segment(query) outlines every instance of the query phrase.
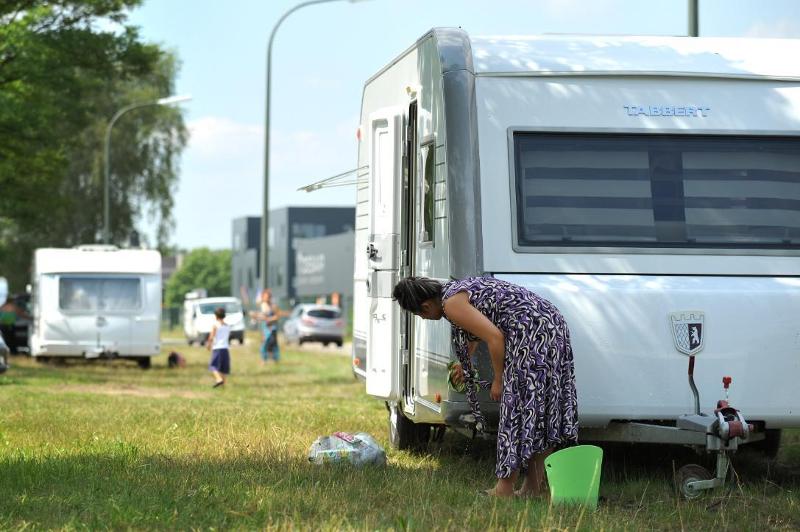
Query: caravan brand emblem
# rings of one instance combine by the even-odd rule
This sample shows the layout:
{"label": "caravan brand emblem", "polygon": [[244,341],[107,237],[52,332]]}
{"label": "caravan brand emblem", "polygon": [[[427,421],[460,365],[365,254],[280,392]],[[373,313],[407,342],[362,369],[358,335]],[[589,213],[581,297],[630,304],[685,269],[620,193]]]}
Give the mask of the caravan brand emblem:
{"label": "caravan brand emblem", "polygon": [[704,346],[704,313],[699,311],[685,311],[670,313],[670,324],[672,329],[672,333],[676,348],[681,352],[687,355],[691,356],[700,351]]}
{"label": "caravan brand emblem", "polygon": [[626,111],[628,116],[674,116],[697,117],[707,117],[711,111],[710,107],[700,106],[681,106],[659,105],[624,105],[623,107]]}

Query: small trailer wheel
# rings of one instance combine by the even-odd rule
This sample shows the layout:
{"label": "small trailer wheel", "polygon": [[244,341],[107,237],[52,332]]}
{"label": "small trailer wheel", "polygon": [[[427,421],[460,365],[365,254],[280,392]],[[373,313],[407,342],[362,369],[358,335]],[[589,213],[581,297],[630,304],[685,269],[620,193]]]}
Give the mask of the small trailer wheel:
{"label": "small trailer wheel", "polygon": [[709,471],[700,465],[694,464],[689,464],[680,468],[676,474],[676,485],[683,497],[687,499],[694,499],[703,496],[706,490],[696,490],[689,486],[691,482],[707,480],[711,480],[713,477]]}

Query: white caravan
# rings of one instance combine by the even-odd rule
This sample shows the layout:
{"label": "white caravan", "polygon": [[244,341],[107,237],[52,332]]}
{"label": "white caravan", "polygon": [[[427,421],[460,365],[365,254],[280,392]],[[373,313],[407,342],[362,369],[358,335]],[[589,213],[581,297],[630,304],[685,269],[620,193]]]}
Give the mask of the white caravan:
{"label": "white caravan", "polygon": [[113,246],[97,246],[91,245],[68,249],[42,248],[35,251],[34,257],[32,287],[33,326],[30,341],[31,352],[34,357],[81,357],[86,358],[121,357],[135,359],[143,369],[150,368],[151,357],[160,354],[161,290],[161,256],[157,250],[118,249]]}
{"label": "white caravan", "polygon": [[[519,284],[552,301],[568,319],[574,348],[581,439],[688,443],[675,435],[682,414],[711,410],[723,393],[722,376],[732,376],[731,399],[765,440],[756,444],[775,451],[781,428],[800,426],[800,180],[800,61],[800,40],[645,37],[472,37],[457,29],[433,29],[365,83],[363,92],[359,134],[353,345],[353,371],[366,378],[366,392],[387,402],[392,443],[402,448],[430,435],[432,426],[471,427],[467,398],[448,387],[447,365],[452,359],[449,323],[422,320],[399,310],[390,293],[399,277],[411,275],[445,279],[487,274]],[[687,355],[696,356],[697,406],[687,379]],[[483,390],[479,395],[490,423],[497,418],[497,407]],[[492,374],[486,351],[477,357],[481,376]],[[702,432],[690,442],[706,441]]]}
{"label": "white caravan", "polygon": [[4,277],[0,277],[0,305],[3,305],[6,301],[8,294],[8,285],[7,281]]}
{"label": "white caravan", "polygon": [[240,299],[233,297],[218,297],[193,299],[188,297],[184,302],[184,311],[183,322],[185,336],[189,345],[197,341],[201,346],[206,342],[211,329],[216,321],[214,313],[217,308],[223,307],[226,313],[225,322],[231,326],[230,340],[238,340],[239,344],[243,344],[245,324],[242,305]]}

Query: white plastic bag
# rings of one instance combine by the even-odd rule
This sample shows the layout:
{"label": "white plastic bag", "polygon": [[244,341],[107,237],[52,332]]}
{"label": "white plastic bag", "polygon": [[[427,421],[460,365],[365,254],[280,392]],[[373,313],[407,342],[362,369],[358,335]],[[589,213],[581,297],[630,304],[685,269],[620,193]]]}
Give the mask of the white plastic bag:
{"label": "white plastic bag", "polygon": [[336,432],[331,435],[317,438],[310,447],[308,455],[309,461],[315,464],[335,463],[344,462],[360,466],[367,464],[380,465],[385,465],[386,461],[385,451],[369,434],[361,432],[354,434],[343,432]]}

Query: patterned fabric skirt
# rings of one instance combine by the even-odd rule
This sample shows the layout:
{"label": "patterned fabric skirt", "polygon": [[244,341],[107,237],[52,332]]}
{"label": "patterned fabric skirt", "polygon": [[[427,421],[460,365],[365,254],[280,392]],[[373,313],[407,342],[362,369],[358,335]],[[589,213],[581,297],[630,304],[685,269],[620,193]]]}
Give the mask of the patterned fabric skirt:
{"label": "patterned fabric skirt", "polygon": [[567,446],[577,442],[577,395],[575,387],[573,356],[567,325],[560,313],[548,302],[540,301],[535,315],[509,325],[506,335],[506,361],[504,366],[503,385],[498,430],[496,475],[500,478],[508,478],[516,469],[526,472],[531,456],[551,448]]}

